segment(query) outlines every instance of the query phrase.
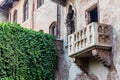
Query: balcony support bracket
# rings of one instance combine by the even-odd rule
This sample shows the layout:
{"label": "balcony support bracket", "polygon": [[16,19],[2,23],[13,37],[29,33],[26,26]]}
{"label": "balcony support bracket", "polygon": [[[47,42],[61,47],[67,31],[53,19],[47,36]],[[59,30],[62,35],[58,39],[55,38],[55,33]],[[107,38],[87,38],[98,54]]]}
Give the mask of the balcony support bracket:
{"label": "balcony support bracket", "polygon": [[110,49],[102,49],[98,48],[93,50],[92,51],[92,55],[101,62],[102,62],[104,66],[109,67],[107,68],[111,67],[112,64],[111,51]]}
{"label": "balcony support bracket", "polygon": [[88,69],[89,65],[88,66],[89,62],[89,59],[87,58],[82,58],[77,57],[73,58],[74,63],[76,63],[76,64],[84,73],[88,73]]}

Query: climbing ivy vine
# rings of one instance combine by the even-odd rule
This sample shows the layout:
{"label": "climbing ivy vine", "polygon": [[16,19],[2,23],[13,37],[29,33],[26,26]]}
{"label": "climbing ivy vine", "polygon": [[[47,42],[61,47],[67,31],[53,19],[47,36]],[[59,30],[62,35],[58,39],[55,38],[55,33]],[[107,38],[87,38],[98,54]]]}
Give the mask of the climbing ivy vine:
{"label": "climbing ivy vine", "polygon": [[54,80],[55,68],[56,70],[57,62],[57,54],[55,50],[54,37],[51,35],[40,32],[32,31],[34,30],[29,30],[25,28],[22,28],[19,24],[13,23],[14,24],[8,23],[0,23],[0,80]]}

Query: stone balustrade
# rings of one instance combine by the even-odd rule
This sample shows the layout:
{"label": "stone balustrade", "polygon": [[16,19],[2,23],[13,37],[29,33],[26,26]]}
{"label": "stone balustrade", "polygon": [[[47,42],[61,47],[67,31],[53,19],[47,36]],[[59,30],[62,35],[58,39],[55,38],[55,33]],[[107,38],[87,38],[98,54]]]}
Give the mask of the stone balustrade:
{"label": "stone balustrade", "polygon": [[97,47],[110,48],[111,46],[111,26],[104,24],[102,24],[94,22],[85,27],[81,30],[77,31],[72,34],[68,36],[68,52],[69,56],[74,56],[83,54],[93,48],[97,46]]}

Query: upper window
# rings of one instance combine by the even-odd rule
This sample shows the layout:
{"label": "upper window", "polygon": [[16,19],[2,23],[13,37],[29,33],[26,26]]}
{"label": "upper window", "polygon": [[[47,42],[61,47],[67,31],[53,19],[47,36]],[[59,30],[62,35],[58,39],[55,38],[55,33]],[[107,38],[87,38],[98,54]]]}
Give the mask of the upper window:
{"label": "upper window", "polygon": [[38,8],[43,5],[41,4],[44,4],[44,0],[37,0],[37,8]]}
{"label": "upper window", "polygon": [[72,34],[74,31],[75,33],[75,14],[73,13],[75,13],[73,8],[72,5],[69,5],[67,16],[66,22],[67,28],[67,35]]}
{"label": "upper window", "polygon": [[27,20],[28,18],[29,13],[29,9],[28,0],[26,0],[24,4],[23,11],[24,11],[23,16],[23,20],[24,18],[23,22]]}
{"label": "upper window", "polygon": [[56,35],[56,28],[57,24],[58,23],[54,22],[50,25],[49,29],[49,33],[55,35]]}
{"label": "upper window", "polygon": [[15,10],[13,16],[13,22],[17,22],[17,10]]}
{"label": "upper window", "polygon": [[87,24],[94,22],[98,22],[98,11],[97,4],[95,7],[91,9],[90,7],[90,10],[86,11],[86,16]]}

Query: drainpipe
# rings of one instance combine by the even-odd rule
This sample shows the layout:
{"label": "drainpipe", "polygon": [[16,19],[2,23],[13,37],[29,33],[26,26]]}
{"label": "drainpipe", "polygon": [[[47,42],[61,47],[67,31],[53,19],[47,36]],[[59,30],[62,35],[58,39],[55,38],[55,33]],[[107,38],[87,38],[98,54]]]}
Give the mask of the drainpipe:
{"label": "drainpipe", "polygon": [[60,28],[61,24],[60,26],[61,22],[61,6],[59,5],[57,5],[57,25],[56,29],[57,33],[56,31],[57,38],[60,38]]}
{"label": "drainpipe", "polygon": [[34,17],[35,5],[35,1],[33,0],[32,9],[32,21],[31,19],[32,23],[32,29],[34,29]]}

